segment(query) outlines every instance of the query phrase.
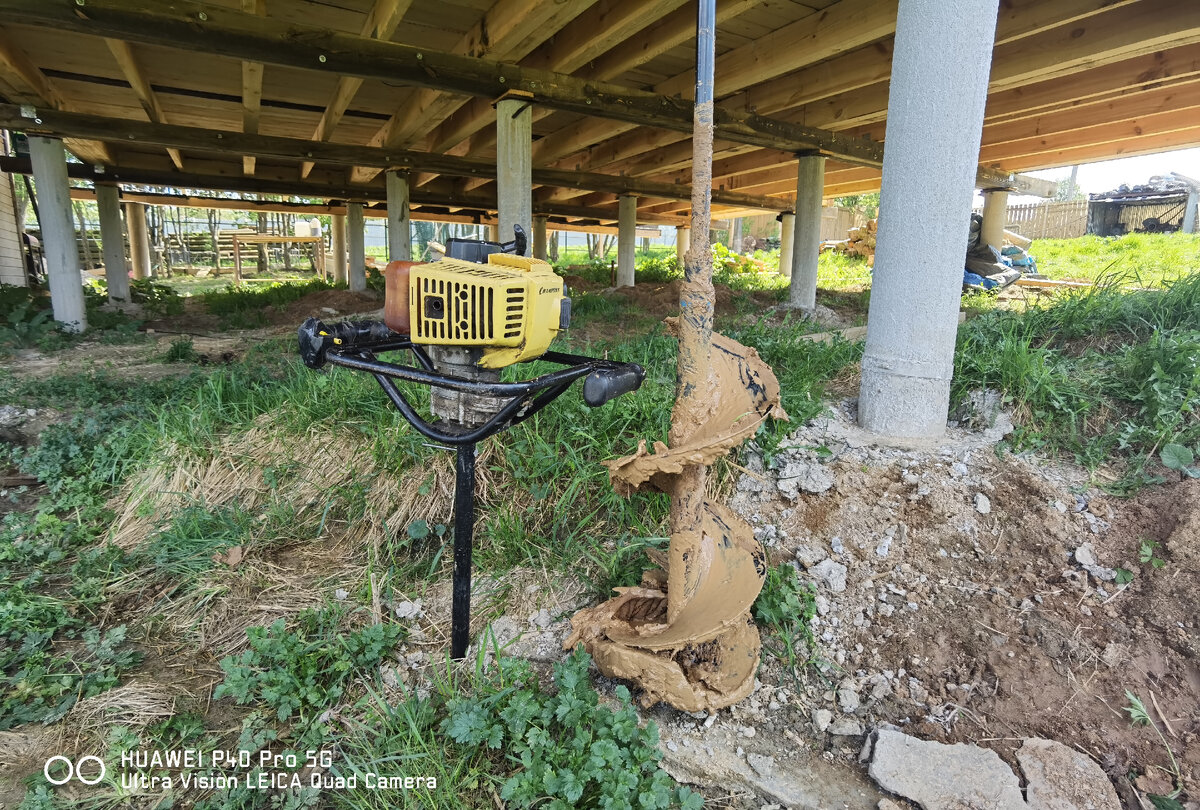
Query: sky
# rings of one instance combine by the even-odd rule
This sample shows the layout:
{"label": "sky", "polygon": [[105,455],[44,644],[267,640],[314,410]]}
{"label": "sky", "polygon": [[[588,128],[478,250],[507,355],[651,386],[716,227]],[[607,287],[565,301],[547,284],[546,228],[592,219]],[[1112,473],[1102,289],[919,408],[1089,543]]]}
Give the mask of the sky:
{"label": "sky", "polygon": [[[1079,165],[1077,181],[1081,192],[1085,194],[1109,191],[1123,184],[1131,186],[1146,183],[1153,175],[1166,175],[1173,171],[1200,181],[1200,147]],[[1061,168],[1027,172],[1034,177],[1053,180],[1067,179],[1070,175],[1071,166]],[[1009,204],[1017,204],[1038,202],[1040,198],[1015,195],[1009,198]]]}

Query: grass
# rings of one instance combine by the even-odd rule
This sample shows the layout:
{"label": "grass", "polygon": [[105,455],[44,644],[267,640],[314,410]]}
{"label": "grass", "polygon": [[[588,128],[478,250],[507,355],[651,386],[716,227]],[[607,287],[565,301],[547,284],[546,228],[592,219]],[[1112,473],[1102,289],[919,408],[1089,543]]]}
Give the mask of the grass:
{"label": "grass", "polygon": [[1098,281],[1114,274],[1126,276],[1131,284],[1148,287],[1158,287],[1169,281],[1200,270],[1200,234],[1141,234],[1135,233],[1119,237],[1085,236],[1073,239],[1036,239],[1029,251],[1036,259],[1039,272],[1053,279],[1069,279]]}
{"label": "grass", "polygon": [[[439,666],[429,690],[384,686],[380,670],[407,625],[372,619],[372,599],[412,598],[449,577],[448,456],[410,430],[368,376],[339,369],[316,373],[299,363],[292,338],[256,342],[238,362],[159,379],[125,379],[99,369],[33,381],[3,377],[1,402],[64,410],[69,418],[47,429],[36,446],[4,448],[5,461],[45,483],[34,509],[6,514],[0,532],[0,726],[53,719],[141,674],[139,651],[192,644],[180,635],[223,598],[271,591],[286,598],[277,573],[294,563],[277,555],[330,548],[346,557],[349,581],[303,583],[318,591],[314,601],[263,621],[225,661],[218,703],[239,713],[209,717],[203,702],[179,705],[176,722],[110,727],[103,743],[114,750],[179,743],[283,752],[322,746],[345,755],[329,773],[429,774],[438,778],[438,791],[327,791],[321,795],[343,808],[411,807],[560,806],[597,801],[625,781],[597,779],[598,771],[632,773],[656,802],[692,807],[696,801],[664,782],[642,729],[634,736],[620,692],[614,709],[598,705],[578,657],[561,666],[549,687],[524,670],[485,665],[485,655],[464,667]],[[978,302],[979,315],[960,328],[954,397],[984,386],[1001,389],[1020,422],[1012,448],[1070,455],[1094,471],[1118,470],[1109,486],[1123,492],[1163,476],[1155,460],[1165,446],[1196,447],[1200,436],[1195,404],[1200,386],[1200,273],[1132,293],[1119,276],[1016,313]],[[675,384],[675,341],[626,298],[586,292],[575,296],[573,351],[641,363],[648,373],[641,391],[595,410],[573,391],[522,425],[488,441],[481,461],[475,566],[502,581],[515,567],[545,570],[551,578],[581,578],[598,596],[638,580],[651,550],[665,547],[666,497],[652,492],[618,498],[600,461],[634,451],[639,439],[665,439]],[[769,455],[789,429],[819,413],[828,381],[854,370],[862,343],[804,341],[814,324],[791,315],[764,317],[761,302],[786,291],[783,278],[757,269],[768,255],[750,261],[722,256],[719,279],[740,303],[720,324],[729,335],[758,349],[780,380],[791,425],[767,425],[755,440]],[[764,626],[764,644],[795,668],[807,662],[812,598],[790,569],[772,569],[754,614]],[[133,502],[146,529],[136,542],[114,543],[116,521],[133,482],[157,481],[152,472],[226,471],[233,482],[223,494],[192,487]],[[822,301],[864,312],[871,279],[863,261],[826,253],[820,264]],[[233,322],[328,286],[310,284],[221,291],[203,297],[210,310]],[[643,260],[640,278],[664,283],[680,276],[672,250]],[[265,807],[263,796],[226,792],[180,800],[215,807]],[[36,776],[25,806],[55,808],[71,804]],[[159,359],[188,362],[195,348],[180,340]],[[236,568],[218,560],[239,545],[250,561]],[[506,372],[530,377],[552,367],[535,362]],[[299,807],[312,796],[301,791],[279,798],[279,805]],[[256,456],[251,444],[276,440],[283,450]],[[107,785],[109,806],[121,804],[120,786]],[[336,485],[322,486],[324,468],[339,471]],[[604,728],[619,740],[616,753],[602,741]],[[334,437],[340,444],[313,444],[314,437]],[[380,513],[395,525],[369,526]],[[164,308],[173,298],[150,288]]]}
{"label": "grass", "polygon": [[1014,448],[1066,453],[1091,471],[1113,462],[1119,477],[1111,485],[1122,492],[1161,479],[1153,464],[1159,449],[1169,444],[1191,445],[1200,440],[1200,414],[1197,409],[1200,379],[1200,272],[1164,285],[1163,290],[1124,291],[1122,277],[1105,277],[1094,287],[1062,296],[1021,313],[995,311],[973,319],[960,328],[953,393],[959,399],[973,388],[999,388],[1016,411],[1018,428],[1012,440]]}

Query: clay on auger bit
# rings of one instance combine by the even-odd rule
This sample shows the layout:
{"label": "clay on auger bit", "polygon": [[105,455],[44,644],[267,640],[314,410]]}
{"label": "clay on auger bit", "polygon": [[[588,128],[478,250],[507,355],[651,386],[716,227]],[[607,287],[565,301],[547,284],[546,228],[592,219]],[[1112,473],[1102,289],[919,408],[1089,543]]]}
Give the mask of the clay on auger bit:
{"label": "clay on auger bit", "polygon": [[[643,689],[640,700],[647,707],[661,700],[683,711],[713,710],[729,706],[752,693],[760,649],[760,637],[749,611],[765,579],[765,554],[750,525],[728,509],[705,499],[699,530],[673,532],[669,555],[655,554],[650,559],[660,567],[644,572],[640,587],[618,588],[616,596],[595,607],[581,610],[572,617],[572,633],[563,646],[569,650],[582,643],[605,676],[630,680]],[[714,332],[711,339],[715,399],[703,422],[674,433],[686,436],[672,448],[659,441],[649,453],[643,440],[633,455],[606,463],[614,489],[625,495],[646,486],[668,493],[674,502],[680,473],[690,465],[708,465],[752,436],[767,418],[788,419],[781,407],[778,380],[755,350]],[[667,558],[684,561],[682,577],[669,577]],[[672,590],[667,587],[668,578],[683,585]],[[667,319],[669,331],[676,331],[675,319]]]}

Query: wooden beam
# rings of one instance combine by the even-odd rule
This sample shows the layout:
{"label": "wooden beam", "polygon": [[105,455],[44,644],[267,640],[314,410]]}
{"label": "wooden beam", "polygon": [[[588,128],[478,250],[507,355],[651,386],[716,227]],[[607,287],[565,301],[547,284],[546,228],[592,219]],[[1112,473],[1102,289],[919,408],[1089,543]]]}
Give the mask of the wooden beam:
{"label": "wooden beam", "polygon": [[[1079,73],[1089,64],[1075,47],[1063,46],[1063,23],[1073,24],[1071,31],[1083,31],[1077,27],[1085,23],[1098,50],[1093,58],[1097,65],[1126,59],[1130,53],[1153,54],[1171,26],[1161,22],[1138,21],[1138,14],[1152,12],[1163,17],[1171,0],[1122,0],[1113,4],[1103,0],[1065,0],[1051,4],[1027,0],[1015,0],[1002,10],[997,40],[1006,43],[995,51],[993,71],[993,91],[1012,75],[1063,75],[1064,71]],[[810,126],[840,131],[886,119],[891,52],[881,42],[754,88],[729,102],[745,105],[752,96],[760,113],[780,113],[790,96],[796,102],[805,101],[805,105],[781,114],[780,118]],[[601,150],[609,145],[598,141],[605,124],[586,121],[573,124],[571,128],[542,139],[539,154],[551,157],[568,148],[587,142],[598,143]],[[583,160],[571,161],[594,171],[606,164],[591,158],[598,151],[594,147]],[[1017,50],[1007,43],[1030,40],[1040,44]],[[1176,71],[1186,70],[1186,63],[1177,56],[1173,61]],[[885,77],[873,85],[860,84],[873,75]],[[1069,92],[1072,82],[1058,82],[1059,92]],[[609,126],[608,133],[615,134],[630,128]],[[630,145],[627,140],[614,143],[614,151]],[[861,85],[853,92],[844,92],[851,85]],[[1029,22],[1029,32],[1023,31],[1023,20]],[[620,159],[627,162],[631,155],[624,153]],[[1085,81],[1090,71],[1078,75]],[[830,98],[829,90],[841,93]],[[1139,37],[1150,37],[1149,45]]]}
{"label": "wooden beam", "polygon": [[[590,80],[611,81],[695,37],[695,8],[688,4],[663,18],[643,31],[641,35],[616,47],[579,71],[579,77]],[[717,6],[716,21],[720,25],[759,5],[760,0],[723,0]],[[473,156],[484,154],[495,144],[494,129],[481,132],[470,141],[468,153]],[[556,112],[548,108],[534,107],[534,123]]]}
{"label": "wooden beam", "polygon": [[[466,177],[495,177],[495,162],[447,155],[316,142],[306,140],[142,122],[52,111],[40,111],[36,120],[23,115],[20,106],[0,104],[0,127],[63,137],[102,137],[109,140],[222,154],[236,154],[297,161],[308,158],[324,163],[347,166],[371,166],[378,169],[399,168]],[[671,199],[691,200],[691,186],[680,183],[659,182],[624,176],[537,168],[533,173],[533,182],[544,185],[559,185],[604,192]],[[775,201],[750,195],[716,191],[713,199],[726,204],[775,210]]]}
{"label": "wooden beam", "polygon": [[[358,77],[380,79],[465,95],[495,97],[513,89],[530,93],[534,103],[582,114],[690,133],[692,125],[692,104],[682,98],[471,57],[437,52],[294,23],[282,25],[274,21],[184,0],[149,10],[141,0],[91,0],[82,8],[72,0],[0,0],[0,17],[13,22],[152,43],[236,58],[253,58],[268,63]],[[718,107],[714,111],[715,123],[725,139],[761,146],[814,151],[864,165],[882,165],[882,151],[878,144],[843,138],[834,133]]]}
{"label": "wooden beam", "polygon": [[1119,61],[1077,74],[1065,82],[1058,78],[1046,80],[989,95],[985,112],[985,123],[997,123],[1022,119],[1093,101],[1131,96],[1146,90],[1200,77],[1200,42]]}
{"label": "wooden beam", "polygon": [[[0,80],[17,92],[12,100],[29,104],[47,105],[56,109],[69,109],[70,106],[45,75],[13,40],[9,32],[0,27]],[[82,160],[95,164],[107,164],[113,162],[111,153],[106,145],[102,142],[73,140],[65,142],[66,147]]]}
{"label": "wooden beam", "polygon": [[[328,141],[363,83],[362,78],[341,76],[338,80],[337,84],[312,137],[313,141]],[[361,36],[389,42],[396,28],[412,4],[412,0],[376,0],[362,28]],[[314,163],[306,161],[301,166],[301,178],[307,177],[313,168]]]}
{"label": "wooden beam", "polygon": [[[331,199],[385,202],[386,190],[379,184],[368,186],[338,185],[296,180],[280,180],[234,174],[204,174],[193,172],[165,172],[156,170],[109,166],[102,172],[87,164],[70,163],[68,167],[69,176],[75,179],[113,183],[164,186],[175,188],[286,195],[315,199]],[[482,215],[496,211],[495,196],[459,194],[440,191],[435,194],[419,188],[410,192],[413,205],[474,210]],[[534,204],[532,213],[553,216],[569,216],[616,221],[616,212],[585,208],[581,206]],[[28,158],[0,157],[0,171],[26,175],[32,172]],[[686,223],[686,217],[651,214],[643,219],[647,222],[673,225]]]}
{"label": "wooden beam", "polygon": [[[553,40],[542,45],[523,62],[530,67],[572,74],[597,57],[631,38],[635,34],[679,6],[687,0],[658,0],[654,3],[643,0],[621,0],[614,5],[598,2],[556,33]],[[471,99],[440,124],[432,137],[431,151],[448,151],[494,121],[494,113],[487,99]],[[548,114],[550,110],[534,110],[534,122]],[[591,77],[609,80],[620,74],[611,74]],[[688,14],[694,18],[689,5]],[[696,25],[692,18],[691,29]]]}
{"label": "wooden beam", "polygon": [[981,150],[981,158],[996,163],[1032,160],[1046,153],[1056,153],[1062,150],[1130,142],[1140,138],[1148,138],[1194,128],[1200,120],[1200,96],[1196,96],[1189,106],[1121,121],[1100,124],[1083,129],[1073,128],[1066,132],[1050,132],[994,145],[985,145]]}
{"label": "wooden beam", "polygon": [[[264,65],[260,62],[251,60],[242,61],[242,82],[243,132],[250,134],[257,134],[260,122]],[[241,0],[242,11],[256,16],[265,17],[266,13],[265,0]],[[248,155],[243,157],[243,172],[248,175],[254,175],[256,157]]]}
{"label": "wooden beam", "polygon": [[1102,100],[1074,105],[1068,109],[1010,122],[984,125],[982,141],[985,146],[1003,150],[1003,144],[1039,138],[1045,139],[1054,135],[1166,113],[1183,121],[1197,120],[1195,112],[1187,113],[1188,109],[1200,105],[1200,77],[1194,79],[1112,100]]}
{"label": "wooden beam", "polygon": [[[121,40],[108,38],[105,42],[140,103],[150,122],[163,124],[168,123],[158,98],[145,75],[129,44]],[[180,170],[184,168],[180,151],[175,148],[168,148],[167,152],[175,166]]]}
{"label": "wooden beam", "polygon": [[[484,56],[503,61],[519,61],[570,20],[588,8],[596,0],[498,0],[475,25],[463,35],[450,53]],[[432,130],[469,99],[457,94],[440,92],[435,89],[418,89],[404,95],[391,118],[371,139],[371,145],[390,147],[408,145]],[[373,174],[361,169],[355,179],[364,180]],[[504,92],[496,92],[495,97],[502,96]]]}

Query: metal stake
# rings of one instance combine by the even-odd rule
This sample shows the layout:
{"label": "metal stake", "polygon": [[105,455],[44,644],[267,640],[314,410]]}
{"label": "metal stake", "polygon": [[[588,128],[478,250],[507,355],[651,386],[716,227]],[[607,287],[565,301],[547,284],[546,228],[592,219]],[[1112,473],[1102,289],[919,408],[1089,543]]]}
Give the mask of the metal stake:
{"label": "metal stake", "polygon": [[456,457],[456,469],[454,519],[454,560],[451,647],[451,658],[457,660],[465,656],[469,640],[470,629],[471,578],[476,452],[476,443],[458,445]]}

